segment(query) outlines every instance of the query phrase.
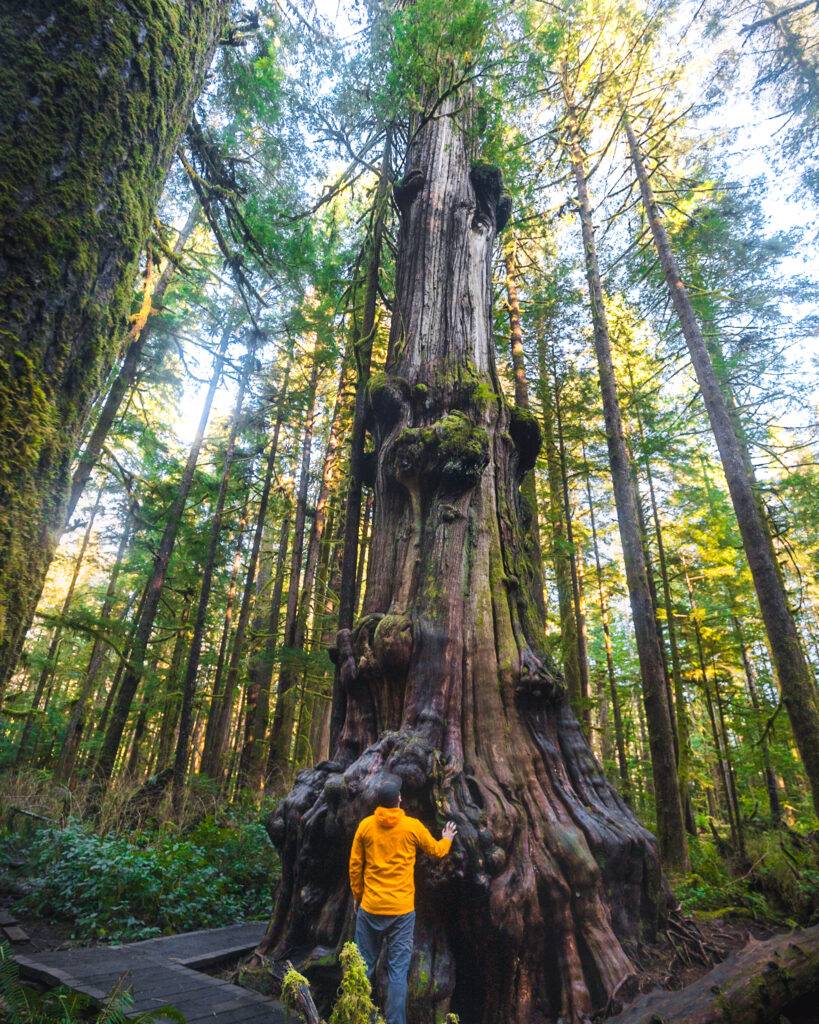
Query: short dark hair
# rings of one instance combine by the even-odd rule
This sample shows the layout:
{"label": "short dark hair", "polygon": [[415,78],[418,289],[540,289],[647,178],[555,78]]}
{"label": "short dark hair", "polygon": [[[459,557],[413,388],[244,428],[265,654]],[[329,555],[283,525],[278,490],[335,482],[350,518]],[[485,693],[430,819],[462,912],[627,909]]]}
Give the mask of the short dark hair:
{"label": "short dark hair", "polygon": [[376,798],[377,806],[390,807],[397,807],[401,790],[401,779],[393,775],[389,775],[384,777],[379,783],[376,792]]}

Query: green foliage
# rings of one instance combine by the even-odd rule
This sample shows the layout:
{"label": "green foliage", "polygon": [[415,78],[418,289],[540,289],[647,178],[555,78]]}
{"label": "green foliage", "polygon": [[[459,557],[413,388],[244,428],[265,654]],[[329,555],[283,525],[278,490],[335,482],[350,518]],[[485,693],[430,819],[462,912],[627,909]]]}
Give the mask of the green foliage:
{"label": "green foliage", "polygon": [[226,829],[208,818],[184,836],[166,832],[138,832],[125,836],[98,836],[73,820],[65,828],[46,828],[35,834],[27,848],[27,866],[33,890],[19,903],[22,910],[72,922],[74,937],[84,940],[136,940],[160,934],[227,925],[243,919],[265,918],[270,912],[272,883],[278,863],[262,826],[256,823]]}
{"label": "green foliage", "polygon": [[710,840],[701,840],[691,844],[692,871],[677,888],[677,894],[684,911],[708,918],[734,914],[777,925],[814,924],[819,918],[819,849],[813,837],[805,837],[793,832],[772,830],[750,835],[747,840],[747,854],[750,865],[741,865],[734,874],[725,859]]}
{"label": "green foliage", "polygon": [[185,1017],[171,1005],[136,1014],[129,1013],[133,1000],[129,991],[120,985],[115,986],[105,1003],[98,1011],[90,998],[69,991],[61,987],[41,995],[21,983],[17,967],[13,960],[10,946],[4,941],[0,941],[0,1019],[7,1024],[104,1024],[125,1024],[129,1021],[138,1024],[170,1020],[185,1024]]}

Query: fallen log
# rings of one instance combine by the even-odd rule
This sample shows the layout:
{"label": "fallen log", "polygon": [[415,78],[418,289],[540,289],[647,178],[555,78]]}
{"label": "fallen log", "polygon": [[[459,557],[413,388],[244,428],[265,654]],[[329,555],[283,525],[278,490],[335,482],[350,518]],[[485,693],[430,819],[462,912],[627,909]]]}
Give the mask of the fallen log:
{"label": "fallen log", "polygon": [[643,995],[616,1016],[608,1019],[607,1024],[766,1024],[779,1021],[791,1005],[819,991],[819,925],[806,929],[798,929],[761,942],[751,938],[748,943],[694,982],[679,990],[654,990]]}

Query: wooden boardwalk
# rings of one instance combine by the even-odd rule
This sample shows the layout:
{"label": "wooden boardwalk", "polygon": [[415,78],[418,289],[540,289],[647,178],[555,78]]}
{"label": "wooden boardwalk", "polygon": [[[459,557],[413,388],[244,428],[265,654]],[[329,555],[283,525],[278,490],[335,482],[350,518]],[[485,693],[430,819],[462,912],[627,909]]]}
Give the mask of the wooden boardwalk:
{"label": "wooden boardwalk", "polygon": [[179,1010],[190,1024],[285,1024],[294,1020],[277,1001],[201,972],[205,969],[252,951],[262,937],[265,924],[257,922],[148,940],[119,946],[102,946],[58,952],[15,954],[22,976],[51,986],[64,985],[102,1002],[123,975],[135,998],[129,1015],[170,1005]]}

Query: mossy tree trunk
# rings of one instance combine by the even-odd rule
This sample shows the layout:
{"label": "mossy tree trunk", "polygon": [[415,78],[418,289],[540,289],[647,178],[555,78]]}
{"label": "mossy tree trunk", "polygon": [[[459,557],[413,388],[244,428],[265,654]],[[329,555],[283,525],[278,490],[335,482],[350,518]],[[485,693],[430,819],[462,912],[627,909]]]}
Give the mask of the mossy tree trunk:
{"label": "mossy tree trunk", "polygon": [[5,6],[0,17],[0,90],[4,98],[0,114],[0,414],[0,514],[0,692],[16,663],[63,521],[72,458],[92,402],[116,353],[130,306],[135,270],[177,140],[185,126],[229,9],[224,0],[67,0],[59,5],[35,0]]}
{"label": "mossy tree trunk", "polygon": [[535,593],[538,575],[529,558],[521,510],[520,481],[533,465],[541,441],[535,418],[502,399],[490,322],[492,242],[509,213],[498,170],[470,163],[459,97],[441,101],[435,117],[412,127],[407,174],[394,192],[401,215],[394,305],[386,372],[369,380],[369,421],[377,451],[373,529],[363,616],[352,630],[339,631],[337,661],[347,705],[332,759],[299,774],[295,787],[272,815],[267,828],[282,854],[282,880],[276,910],[261,948],[305,963],[334,949],[349,935],[353,914],[345,864],[355,827],[372,808],[373,788],[385,770],[402,776],[406,809],[436,828],[449,816],[458,822],[459,838],[447,860],[419,865],[415,949],[410,977],[410,1021],[431,1024],[450,1006],[473,1024],[578,1021],[613,998],[636,972],[625,948],[653,935],[660,913],[660,869],[655,843],[602,775],[569,705],[562,683],[543,652],[543,623]]}

